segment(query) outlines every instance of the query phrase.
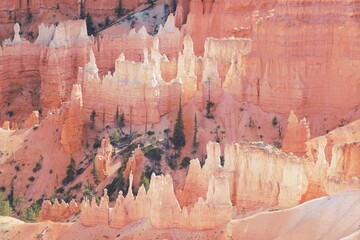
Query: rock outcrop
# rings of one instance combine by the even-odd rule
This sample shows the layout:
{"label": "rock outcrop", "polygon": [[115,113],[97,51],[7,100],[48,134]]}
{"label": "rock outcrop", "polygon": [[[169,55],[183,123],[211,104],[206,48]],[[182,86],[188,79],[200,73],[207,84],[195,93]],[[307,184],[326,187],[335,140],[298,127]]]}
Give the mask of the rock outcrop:
{"label": "rock outcrop", "polygon": [[273,206],[287,207],[296,206],[301,200],[302,196],[306,191],[309,183],[305,166],[303,165],[307,164],[296,157],[287,155],[267,146],[257,145],[239,144],[227,145],[225,148],[225,165],[221,168],[220,161],[220,146],[216,143],[208,143],[207,148],[207,158],[204,166],[201,168],[198,160],[192,160],[189,167],[189,170],[183,190],[177,193],[178,198],[182,206],[186,206],[190,204],[194,204],[198,196],[206,198],[206,185],[212,175],[223,174],[229,180],[229,190],[232,203],[237,206],[237,210],[238,214],[244,214],[250,211],[267,208]]}
{"label": "rock outcrop", "polygon": [[283,143],[282,146],[282,150],[287,153],[291,152],[295,154],[296,155],[300,156],[304,155],[307,151],[307,147],[306,143],[310,140],[310,132],[308,123],[304,117],[300,122],[292,110],[288,119],[288,123],[286,131],[284,135]]}
{"label": "rock outcrop", "polygon": [[48,220],[56,222],[65,220],[77,213],[80,210],[78,206],[75,201],[76,200],[72,200],[68,205],[63,199],[60,204],[57,199],[55,199],[53,204],[48,200],[43,202],[40,212],[39,211],[38,221],[44,221]]}
{"label": "rock outcrop", "polygon": [[140,180],[146,163],[146,159],[140,147],[140,145],[138,145],[138,146],[133,152],[132,150],[132,155],[128,160],[126,167],[123,173],[123,177],[126,179],[129,178],[131,171],[133,175],[133,185],[135,190],[138,190],[140,186]]}
{"label": "rock outcrop", "polygon": [[64,109],[63,116],[65,120],[63,128],[61,134],[61,142],[66,152],[70,154],[74,153],[79,150],[82,140],[83,129],[85,121],[84,116],[83,107],[82,92],[80,84],[74,84],[72,89],[71,98],[70,102],[65,103]]}
{"label": "rock outcrop", "polygon": [[31,114],[26,120],[23,126],[25,128],[33,127],[35,125],[39,124],[39,112],[37,111],[33,111]]}
{"label": "rock outcrop", "polygon": [[108,224],[112,227],[121,228],[130,223],[143,219],[148,219],[153,227],[158,228],[179,228],[199,230],[211,229],[221,225],[231,220],[231,216],[232,208],[230,200],[228,183],[225,177],[219,176],[211,178],[208,185],[207,197],[205,201],[201,197],[192,208],[180,208],[179,204],[175,196],[172,179],[169,175],[156,177],[154,173],[151,178],[151,184],[148,192],[141,186],[135,199],[132,192],[132,183],[133,177],[131,173],[129,178],[130,180],[128,195],[124,198],[121,191],[116,201],[114,208],[108,208],[108,199],[106,189],[98,207],[94,199],[91,203],[87,200],[82,203],[80,220],[83,225],[88,226],[95,226],[101,224]]}
{"label": "rock outcrop", "polygon": [[99,180],[104,180],[109,174],[109,165],[111,161],[111,157],[113,153],[113,148],[108,137],[105,138],[101,140],[101,146],[98,150],[94,161],[96,171],[98,172]]}

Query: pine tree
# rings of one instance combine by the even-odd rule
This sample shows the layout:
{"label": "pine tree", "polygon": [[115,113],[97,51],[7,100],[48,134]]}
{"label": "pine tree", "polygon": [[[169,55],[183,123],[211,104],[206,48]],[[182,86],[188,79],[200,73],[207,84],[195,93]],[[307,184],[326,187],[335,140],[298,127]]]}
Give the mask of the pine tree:
{"label": "pine tree", "polygon": [[94,160],[93,164],[93,168],[92,172],[94,179],[95,184],[99,184],[99,176],[97,167]]}
{"label": "pine tree", "polygon": [[194,149],[196,149],[198,145],[197,140],[197,134],[198,130],[197,117],[195,113],[194,122],[194,132],[193,141],[192,145]]}
{"label": "pine tree", "polygon": [[120,116],[119,111],[118,105],[117,107],[115,117],[115,123],[116,125],[120,130],[123,135],[124,133],[122,129],[125,125],[125,119],[124,114],[123,112]]}
{"label": "pine tree", "polygon": [[118,5],[115,11],[118,18],[122,15],[122,0],[118,0]]}
{"label": "pine tree", "polygon": [[182,115],[182,111],[181,100],[180,98],[179,107],[179,108],[176,121],[174,128],[172,141],[176,149],[180,150],[181,148],[185,146],[186,143],[184,131],[184,125]]}
{"label": "pine tree", "polygon": [[79,18],[81,19],[85,19],[86,17],[85,13],[85,9],[84,5],[83,0],[81,0],[80,5],[80,14]]}
{"label": "pine tree", "polygon": [[71,157],[70,163],[67,168],[66,175],[66,177],[62,180],[64,181],[62,181],[64,185],[68,184],[68,183],[73,181],[74,180],[75,180],[76,169],[75,166],[75,160]]}
{"label": "pine tree", "polygon": [[94,126],[96,114],[95,110],[93,110],[90,116],[91,124],[90,128],[93,129],[94,129]]}
{"label": "pine tree", "polygon": [[95,32],[95,30],[92,18],[89,12],[86,15],[86,22],[87,28],[87,32],[89,36],[94,34]]}

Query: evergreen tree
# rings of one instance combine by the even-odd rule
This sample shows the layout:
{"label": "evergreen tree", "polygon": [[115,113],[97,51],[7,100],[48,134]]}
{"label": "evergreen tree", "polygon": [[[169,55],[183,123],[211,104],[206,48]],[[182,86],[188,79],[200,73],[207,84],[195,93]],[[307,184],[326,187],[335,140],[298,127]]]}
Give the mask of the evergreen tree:
{"label": "evergreen tree", "polygon": [[75,166],[75,160],[71,157],[70,163],[67,168],[66,175],[66,176],[63,180],[63,184],[65,185],[74,180],[75,180],[76,169]]}
{"label": "evergreen tree", "polygon": [[195,113],[194,122],[194,132],[193,141],[192,145],[194,149],[197,148],[198,145],[197,140],[197,134],[198,130],[197,117]]}
{"label": "evergreen tree", "polygon": [[85,9],[84,5],[83,0],[81,0],[80,5],[80,14],[79,18],[81,19],[85,19],[86,18]]}
{"label": "evergreen tree", "polygon": [[118,18],[121,17],[122,13],[122,0],[118,0],[118,5],[115,11]]}
{"label": "evergreen tree", "polygon": [[14,179],[12,179],[10,186],[10,192],[7,198],[9,202],[11,208],[14,209],[15,209],[14,200]]}
{"label": "evergreen tree", "polygon": [[95,30],[92,18],[90,14],[89,15],[89,11],[86,15],[86,22],[87,28],[87,32],[89,36],[94,34],[95,32]]}
{"label": "evergreen tree", "polygon": [[123,112],[120,116],[119,111],[118,105],[117,107],[115,117],[115,123],[116,125],[120,130],[123,135],[124,133],[122,129],[125,125],[125,119],[124,114]]}
{"label": "evergreen tree", "polygon": [[95,184],[99,184],[99,176],[97,167],[94,160],[93,164],[93,168],[92,172],[94,179]]}
{"label": "evergreen tree", "polygon": [[95,110],[93,110],[90,116],[91,124],[90,128],[93,129],[94,129],[94,126],[96,114]]}
{"label": "evergreen tree", "polygon": [[176,149],[180,150],[181,148],[185,146],[186,143],[184,131],[184,125],[183,121],[182,112],[181,100],[180,98],[179,107],[179,108],[176,121],[174,128],[172,141]]}

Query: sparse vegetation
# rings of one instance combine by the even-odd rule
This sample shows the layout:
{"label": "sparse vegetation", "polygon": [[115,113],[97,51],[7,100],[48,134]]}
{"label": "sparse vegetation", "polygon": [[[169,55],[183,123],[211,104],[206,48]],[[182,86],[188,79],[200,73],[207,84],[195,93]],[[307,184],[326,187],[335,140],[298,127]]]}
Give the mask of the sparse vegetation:
{"label": "sparse vegetation", "polygon": [[42,199],[40,199],[30,205],[26,210],[22,212],[21,216],[21,220],[25,221],[26,222],[36,222],[40,209],[41,209]]}
{"label": "sparse vegetation", "polygon": [[118,129],[116,127],[111,133],[109,136],[110,142],[115,148],[120,142],[121,138],[121,137]]}
{"label": "sparse vegetation", "polygon": [[95,196],[97,192],[90,182],[88,182],[85,184],[85,188],[83,194],[83,198],[88,198],[90,200]]}
{"label": "sparse vegetation", "polygon": [[80,3],[80,14],[79,19],[85,19],[86,18],[85,9],[85,8],[83,0],[81,0]]}
{"label": "sparse vegetation", "polygon": [[153,131],[147,131],[147,135],[150,136],[154,135],[156,133]]}
{"label": "sparse vegetation", "polygon": [[150,180],[146,177],[144,172],[143,172],[140,179],[140,186],[143,185],[146,191],[148,191],[150,186]]}
{"label": "sparse vegetation", "polygon": [[14,112],[10,110],[11,111],[7,111],[6,114],[10,117],[12,117],[14,114]]}
{"label": "sparse vegetation", "polygon": [[198,130],[197,117],[195,113],[194,120],[194,129],[193,127],[194,132],[192,146],[196,153],[197,146],[198,148],[197,135]]}
{"label": "sparse vegetation", "polygon": [[249,121],[248,126],[250,128],[254,128],[255,127],[255,123],[253,119],[251,118],[253,117],[249,117]]}
{"label": "sparse vegetation", "polygon": [[32,176],[27,179],[31,182],[32,182],[36,179],[34,178],[36,177]]}
{"label": "sparse vegetation", "polygon": [[184,168],[187,168],[190,164],[190,159],[191,161],[190,157],[186,156],[187,157],[184,157],[180,165]]}
{"label": "sparse vegetation", "polygon": [[86,18],[87,32],[89,36],[96,34],[95,33],[95,29],[93,21],[91,16],[89,12],[86,14]]}
{"label": "sparse vegetation", "polygon": [[120,116],[118,105],[117,107],[115,117],[115,119],[114,119],[116,127],[118,127],[120,130],[123,135],[124,133],[122,129],[125,125],[125,119],[124,114],[123,112]]}
{"label": "sparse vegetation", "polygon": [[27,22],[31,22],[31,21],[33,17],[33,15],[31,11],[28,11],[27,16],[26,14],[26,18]]}
{"label": "sparse vegetation", "polygon": [[272,123],[273,127],[276,127],[278,124],[278,120],[275,115],[273,119],[272,118]]}
{"label": "sparse vegetation", "polygon": [[105,19],[105,25],[106,27],[110,25],[110,19],[108,15]]}
{"label": "sparse vegetation", "polygon": [[37,162],[35,166],[32,171],[35,173],[41,169],[41,167],[42,167],[40,162]]}
{"label": "sparse vegetation", "polygon": [[95,110],[93,110],[90,116],[91,126],[90,124],[90,129],[94,129],[95,120],[96,114]]}
{"label": "sparse vegetation", "polygon": [[99,135],[96,135],[94,141],[93,148],[96,149],[100,147],[101,145],[101,141],[98,136]]}
{"label": "sparse vegetation", "polygon": [[65,185],[66,185],[74,180],[75,180],[76,169],[75,166],[75,161],[71,156],[70,161],[70,162],[67,168],[66,175],[66,176],[63,180],[62,182],[64,186]]}
{"label": "sparse vegetation", "polygon": [[207,101],[206,110],[206,118],[213,119],[214,117],[212,113],[211,114],[211,109],[215,104],[211,101]]}
{"label": "sparse vegetation", "polygon": [[99,184],[99,176],[97,167],[95,161],[93,161],[93,167],[92,172],[94,179],[95,184]]}
{"label": "sparse vegetation", "polygon": [[123,11],[122,6],[122,0],[118,0],[118,5],[115,11],[116,14],[118,18],[121,17]]}
{"label": "sparse vegetation", "polygon": [[8,200],[4,195],[3,192],[0,192],[0,216],[10,216],[12,212],[12,209]]}

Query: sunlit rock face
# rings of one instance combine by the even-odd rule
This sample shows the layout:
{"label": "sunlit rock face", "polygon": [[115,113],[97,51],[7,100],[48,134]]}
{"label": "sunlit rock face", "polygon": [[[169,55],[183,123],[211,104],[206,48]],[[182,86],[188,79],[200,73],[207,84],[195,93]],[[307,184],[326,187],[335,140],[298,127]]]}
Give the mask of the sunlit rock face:
{"label": "sunlit rock face", "polygon": [[72,154],[78,151],[81,145],[82,139],[83,129],[85,120],[84,117],[83,105],[81,85],[77,84],[73,84],[73,89],[71,94],[71,98],[70,102],[66,103],[64,110],[64,116],[65,122],[61,134],[61,143],[67,153]]}

